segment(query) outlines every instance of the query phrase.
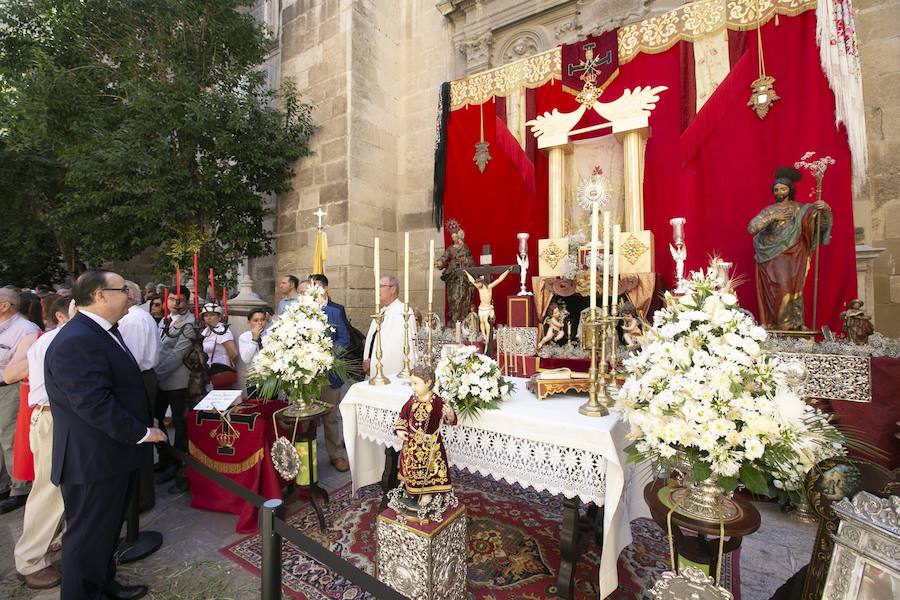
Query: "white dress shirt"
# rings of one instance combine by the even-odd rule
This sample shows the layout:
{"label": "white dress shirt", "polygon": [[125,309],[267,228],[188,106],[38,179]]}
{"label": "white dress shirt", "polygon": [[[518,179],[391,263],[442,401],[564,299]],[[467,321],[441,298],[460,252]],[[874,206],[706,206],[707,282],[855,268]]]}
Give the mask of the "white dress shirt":
{"label": "white dress shirt", "polygon": [[45,388],[44,363],[47,350],[51,342],[59,332],[62,326],[60,326],[40,336],[27,352],[29,386],[28,405],[32,407],[40,405],[49,406],[49,399]]}
{"label": "white dress shirt", "polygon": [[204,336],[203,347],[208,357],[208,364],[211,365],[217,363],[228,366],[232,366],[230,357],[223,344],[229,341],[234,342],[234,337],[230,329],[221,334],[215,334],[207,327],[202,334]]}
{"label": "white dress shirt", "polygon": [[0,377],[3,374],[13,357],[18,345],[23,338],[30,335],[34,335],[41,330],[39,327],[18,313],[16,313],[3,323],[0,323]]}
{"label": "white dress shirt", "polygon": [[[259,343],[252,339],[252,332],[248,330],[244,332],[239,336],[238,341],[239,352],[241,359],[247,366],[251,365],[253,359],[260,349]],[[263,343],[268,333],[268,327],[260,333],[260,339]]]}
{"label": "white dress shirt", "polygon": [[[403,334],[404,330],[403,303],[397,299],[381,310],[384,316],[381,327],[382,366],[384,375],[392,375],[398,373],[403,367]],[[373,343],[376,327],[374,319],[370,324],[364,348],[364,359],[370,359],[373,374],[375,366],[375,351]],[[408,313],[409,328],[408,333],[410,365],[416,364],[416,350],[415,346],[416,332],[416,322],[411,309]]]}
{"label": "white dress shirt", "polygon": [[130,307],[128,312],[118,323],[120,333],[125,341],[126,345],[134,357],[141,371],[152,369],[157,365],[159,357],[160,337],[157,323],[153,317],[139,306],[135,305]]}

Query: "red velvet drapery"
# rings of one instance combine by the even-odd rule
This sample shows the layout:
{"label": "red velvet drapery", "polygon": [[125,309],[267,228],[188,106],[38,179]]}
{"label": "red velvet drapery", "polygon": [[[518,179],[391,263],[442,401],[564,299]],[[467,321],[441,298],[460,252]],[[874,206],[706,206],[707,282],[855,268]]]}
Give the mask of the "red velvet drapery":
{"label": "red velvet drapery", "polygon": [[[655,233],[657,270],[670,282],[675,267],[667,249],[671,236],[670,217],[686,216],[687,270],[705,266],[713,253],[735,263],[733,274],[746,278],[738,290],[742,306],[756,313],[753,246],[745,225],[771,200],[772,173],[778,166],[791,165],[810,149],[836,159],[825,177],[824,196],[835,214],[831,245],[821,248],[818,324],[840,330],[839,312],[856,293],[850,157],[845,131],[834,124],[834,98],[820,65],[815,36],[816,17],[813,11],[769,21],[762,29],[768,75],[775,76],[779,99],[762,121],[747,105],[751,82],[757,78],[757,50],[754,31],[728,76],[694,118],[684,119],[694,111],[681,105],[695,98],[685,87],[694,83],[684,76],[687,53],[683,42],[660,54],[640,54],[620,68],[619,75],[604,92],[605,99],[617,99],[626,87],[668,85],[651,117],[652,136],[646,147],[644,189],[645,226]],[[531,232],[530,254],[535,272],[537,239],[547,236],[547,159],[540,151],[535,159],[535,191],[531,190],[517,163],[498,147],[496,109],[493,100],[484,104],[484,135],[491,144],[492,159],[482,175],[472,160],[479,133],[479,106],[471,106],[451,112],[448,129],[447,180],[444,198],[445,219],[456,218],[466,231],[466,240],[477,258],[484,243],[492,246],[495,264],[514,264],[517,231]],[[571,112],[578,105],[556,80],[537,89],[534,95],[537,114],[554,109]],[[495,291],[498,322],[505,323],[505,296],[516,291],[516,281],[509,281]],[[798,201],[809,201],[814,182],[808,174],[798,186]],[[813,278],[811,270],[806,289],[807,323],[811,323]],[[579,126],[600,121],[590,110]]]}

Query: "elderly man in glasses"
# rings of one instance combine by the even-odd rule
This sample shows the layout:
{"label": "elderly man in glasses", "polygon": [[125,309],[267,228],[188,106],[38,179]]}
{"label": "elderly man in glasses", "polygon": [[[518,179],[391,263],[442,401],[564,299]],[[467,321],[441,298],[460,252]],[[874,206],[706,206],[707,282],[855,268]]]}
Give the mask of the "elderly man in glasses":
{"label": "elderly man in glasses", "polygon": [[[403,349],[404,317],[403,304],[399,299],[399,280],[393,276],[381,277],[379,290],[381,311],[384,317],[381,326],[381,333],[382,361],[383,373],[390,378],[403,369]],[[374,367],[375,355],[375,338],[376,324],[374,319],[370,325],[365,344],[363,366],[368,375]],[[409,327],[408,332],[408,338],[411,367],[416,361],[415,341],[416,337],[416,322],[410,309],[408,316]]]}

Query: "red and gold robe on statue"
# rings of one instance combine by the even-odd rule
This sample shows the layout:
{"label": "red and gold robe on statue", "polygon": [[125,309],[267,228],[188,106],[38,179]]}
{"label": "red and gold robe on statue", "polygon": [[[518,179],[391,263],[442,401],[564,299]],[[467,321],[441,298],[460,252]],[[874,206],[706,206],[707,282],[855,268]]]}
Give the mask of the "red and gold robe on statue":
{"label": "red and gold robe on statue", "polygon": [[[421,401],[416,395],[412,395],[404,405],[394,428],[395,433],[406,432],[407,436],[399,456],[399,480],[404,483],[405,490],[408,495],[418,495],[439,493],[452,491],[445,447],[439,430],[443,419],[444,400],[433,393],[429,401]],[[451,417],[445,421],[449,424],[456,424],[456,414],[451,412]]]}
{"label": "red and gold robe on statue", "polygon": [[[830,240],[832,219],[830,209],[817,211],[812,203],[799,204],[793,201],[785,201],[765,207],[751,222],[748,227],[749,232],[754,235],[753,241],[756,252],[756,279],[760,322],[767,328],[782,330],[804,330],[804,314],[803,291],[810,264],[810,258],[818,243],[827,244]],[[817,239],[816,232],[817,226],[815,217],[820,214]]]}

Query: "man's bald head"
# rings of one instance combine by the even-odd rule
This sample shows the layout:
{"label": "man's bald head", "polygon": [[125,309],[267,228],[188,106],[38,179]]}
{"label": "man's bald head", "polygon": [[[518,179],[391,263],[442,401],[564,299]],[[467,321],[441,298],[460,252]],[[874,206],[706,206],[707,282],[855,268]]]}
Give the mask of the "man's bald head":
{"label": "man's bald head", "polygon": [[9,288],[0,288],[0,303],[9,303],[14,310],[18,310],[20,303],[20,294],[14,290]]}

